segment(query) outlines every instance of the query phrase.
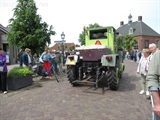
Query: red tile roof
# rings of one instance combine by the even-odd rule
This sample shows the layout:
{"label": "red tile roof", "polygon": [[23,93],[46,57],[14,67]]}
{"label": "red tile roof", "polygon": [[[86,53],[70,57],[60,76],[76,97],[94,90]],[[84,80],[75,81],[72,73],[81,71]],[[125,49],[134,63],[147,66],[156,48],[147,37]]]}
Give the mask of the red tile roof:
{"label": "red tile roof", "polygon": [[[70,49],[68,49],[72,46],[77,46],[73,43],[65,43],[67,47],[65,50],[66,51],[70,51]],[[57,43],[53,46],[49,48],[52,50],[56,50],[56,51],[60,49],[58,49],[59,43]]]}

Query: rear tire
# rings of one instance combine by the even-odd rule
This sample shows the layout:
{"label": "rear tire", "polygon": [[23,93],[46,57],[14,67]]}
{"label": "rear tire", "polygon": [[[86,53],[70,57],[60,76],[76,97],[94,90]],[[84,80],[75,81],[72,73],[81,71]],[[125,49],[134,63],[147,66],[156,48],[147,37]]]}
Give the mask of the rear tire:
{"label": "rear tire", "polygon": [[111,90],[117,90],[119,87],[119,80],[117,80],[117,78],[120,79],[119,78],[116,74],[116,70],[117,69],[113,68],[109,70],[108,73],[108,84]]}
{"label": "rear tire", "polygon": [[76,67],[74,66],[67,66],[67,76],[69,81],[73,86],[77,86],[78,84],[77,83],[73,83],[76,79],[77,81],[76,72]]}

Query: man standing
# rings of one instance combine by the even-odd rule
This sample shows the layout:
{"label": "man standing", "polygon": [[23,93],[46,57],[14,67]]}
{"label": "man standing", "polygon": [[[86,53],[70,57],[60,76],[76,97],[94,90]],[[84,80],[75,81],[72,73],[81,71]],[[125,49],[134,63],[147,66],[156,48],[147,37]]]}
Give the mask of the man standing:
{"label": "man standing", "polygon": [[154,106],[153,110],[158,117],[160,117],[160,101],[159,90],[160,90],[159,86],[160,70],[160,63],[159,65],[160,61],[160,51],[156,51],[152,57],[152,58],[149,64],[148,75],[147,74],[148,87],[151,92],[153,99]]}
{"label": "man standing", "polygon": [[25,52],[22,57],[24,65],[29,68],[31,68],[32,64],[31,66],[32,63],[31,58],[29,54],[30,50],[31,49],[27,48],[26,47]]}
{"label": "man standing", "polygon": [[23,58],[22,60],[23,53],[22,49],[20,49],[18,54],[18,58],[20,66],[23,66]]}
{"label": "man standing", "polygon": [[63,72],[63,66],[62,68],[63,64],[63,57],[62,52],[60,52],[58,57],[59,61],[58,63],[59,69],[59,73],[62,74]]}

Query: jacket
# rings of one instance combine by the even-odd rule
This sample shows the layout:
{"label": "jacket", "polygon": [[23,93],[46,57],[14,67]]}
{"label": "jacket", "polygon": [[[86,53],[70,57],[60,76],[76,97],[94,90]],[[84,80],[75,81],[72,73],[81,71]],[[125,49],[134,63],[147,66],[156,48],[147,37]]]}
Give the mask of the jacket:
{"label": "jacket", "polygon": [[[27,67],[29,65],[29,58],[30,56],[26,53],[25,52],[22,56],[23,62]],[[30,64],[31,62],[30,60]],[[30,59],[31,60],[31,57]]]}
{"label": "jacket", "polygon": [[158,88],[159,87],[159,83],[160,71],[160,51],[156,51],[156,54],[155,52],[150,62],[148,70],[148,74],[146,80],[148,81],[148,85],[149,89],[151,87],[157,87]]}
{"label": "jacket", "polygon": [[3,72],[8,72],[7,66],[6,63],[6,55],[4,54],[0,54],[0,61],[2,61],[0,64],[0,66],[3,66],[4,67]]}

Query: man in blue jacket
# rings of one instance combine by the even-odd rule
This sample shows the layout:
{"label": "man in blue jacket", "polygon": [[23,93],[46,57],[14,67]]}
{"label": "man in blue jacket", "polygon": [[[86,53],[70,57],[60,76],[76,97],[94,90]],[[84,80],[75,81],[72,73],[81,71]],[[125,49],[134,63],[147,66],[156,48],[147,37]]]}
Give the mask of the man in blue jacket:
{"label": "man in blue jacket", "polygon": [[31,58],[29,54],[30,50],[31,49],[27,48],[26,47],[25,52],[22,57],[24,65],[27,67],[31,67],[31,62],[32,64]]}

